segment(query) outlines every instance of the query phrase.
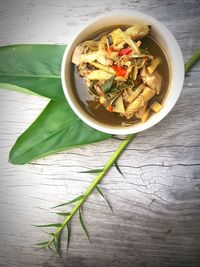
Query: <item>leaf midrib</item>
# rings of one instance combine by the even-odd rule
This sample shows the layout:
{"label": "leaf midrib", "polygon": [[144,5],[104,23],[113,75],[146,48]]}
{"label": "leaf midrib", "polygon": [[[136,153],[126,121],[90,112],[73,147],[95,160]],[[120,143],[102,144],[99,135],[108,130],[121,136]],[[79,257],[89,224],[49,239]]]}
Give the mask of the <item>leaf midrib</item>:
{"label": "leaf midrib", "polygon": [[[40,155],[41,156],[36,156],[30,160],[29,158],[29,160],[22,163],[19,164],[23,164],[30,162],[31,161],[32,161],[36,160],[42,157],[44,157],[49,154],[46,152]],[[38,145],[47,140],[51,138],[57,134],[58,134],[62,131],[66,129],[66,127],[62,128],[64,129],[61,129],[47,138],[45,139],[44,139],[37,144]],[[28,148],[28,149],[24,151],[24,152],[20,154],[20,156],[25,155],[25,154],[30,152],[33,148]],[[72,148],[78,146],[76,145],[72,145],[70,146],[70,145],[64,148],[63,149],[63,150],[67,148]],[[56,153],[60,151],[60,149],[56,149],[52,150],[52,153]],[[79,120],[79,119],[80,118],[76,119]],[[17,157],[19,157],[18,155]],[[20,163],[16,163],[18,164]]]}
{"label": "leaf midrib", "polygon": [[[77,122],[79,120],[80,120],[78,117],[77,118],[70,122],[71,123],[66,124],[61,128],[50,135],[46,138],[41,140],[41,141],[36,144],[38,145],[47,140],[50,138],[51,138],[62,131],[66,128]],[[34,148],[33,147],[29,148],[23,151],[21,155],[25,153],[26,153],[32,149]]]}
{"label": "leaf midrib", "polygon": [[56,79],[61,79],[61,76],[53,75],[49,76],[51,75],[43,75],[45,76],[37,75],[32,76],[34,75],[21,75],[13,74],[9,74],[3,75],[5,74],[0,74],[0,77],[20,77],[35,78],[41,78]]}

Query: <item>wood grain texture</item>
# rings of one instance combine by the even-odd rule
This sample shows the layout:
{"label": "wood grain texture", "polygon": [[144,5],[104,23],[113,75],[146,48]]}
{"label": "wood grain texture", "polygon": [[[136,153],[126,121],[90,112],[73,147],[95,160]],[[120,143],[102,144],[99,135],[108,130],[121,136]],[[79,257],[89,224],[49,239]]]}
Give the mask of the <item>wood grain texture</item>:
{"label": "wood grain texture", "polygon": [[[102,267],[107,265],[114,267],[161,267],[183,267],[187,266],[196,267],[200,266],[200,106],[200,85],[199,81],[200,63],[186,77],[182,93],[173,111],[161,122],[149,130],[139,134],[119,159],[119,164],[125,176],[125,180],[113,167],[102,182],[101,187],[112,205],[114,214],[97,192],[90,196],[84,207],[84,215],[92,240],[92,245],[87,241],[76,217],[73,219],[72,240],[69,251],[60,258],[47,251],[35,249],[33,244],[44,239],[47,235],[31,225],[59,220],[48,208],[83,192],[95,175],[77,173],[91,168],[102,167],[110,155],[121,141],[111,140],[75,149],[45,158],[24,166],[14,166],[8,163],[8,153],[17,137],[22,133],[46,105],[48,100],[0,90],[0,232],[0,266],[11,267],[39,266],[48,267]],[[0,0],[0,45],[20,43],[66,43],[83,23],[101,13],[115,9],[139,10],[154,16],[166,25],[176,36],[186,61],[200,44],[199,26],[200,22],[200,1],[173,1],[143,0],[137,1],[118,0],[114,2],[110,0],[91,1],[21,0]],[[63,243],[64,249],[66,245],[64,237]]]}

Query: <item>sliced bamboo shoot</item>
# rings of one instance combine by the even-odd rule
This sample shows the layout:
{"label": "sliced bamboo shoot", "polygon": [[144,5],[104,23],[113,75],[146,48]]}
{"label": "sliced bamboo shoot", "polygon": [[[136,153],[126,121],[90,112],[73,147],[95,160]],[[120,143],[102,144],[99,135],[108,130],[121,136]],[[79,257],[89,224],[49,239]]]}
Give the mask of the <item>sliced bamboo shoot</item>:
{"label": "sliced bamboo shoot", "polygon": [[89,63],[99,69],[109,73],[115,74],[115,72],[111,67],[105,66],[99,63],[95,62],[89,62]]}
{"label": "sliced bamboo shoot", "polygon": [[136,44],[137,46],[139,48],[142,42],[140,40],[139,41],[138,40]]}
{"label": "sliced bamboo shoot", "polygon": [[126,113],[134,112],[138,110],[138,109],[144,105],[144,101],[143,101],[142,97],[138,97],[131,103],[130,103],[126,110]]}
{"label": "sliced bamboo shoot", "polygon": [[146,112],[146,108],[147,104],[146,104],[138,110],[139,111],[135,113],[135,116],[140,119],[142,118],[142,117],[145,113]]}
{"label": "sliced bamboo shoot", "polygon": [[152,62],[150,66],[148,67],[147,68],[147,69],[150,75],[151,74],[152,74],[157,67],[160,63],[160,59],[159,58],[155,58]]}
{"label": "sliced bamboo shoot", "polygon": [[139,68],[135,67],[133,73],[133,80],[136,80],[137,78],[138,73],[138,69]]}
{"label": "sliced bamboo shoot", "polygon": [[151,114],[150,110],[148,109],[144,114],[141,119],[141,120],[143,123],[147,121],[149,118]]}
{"label": "sliced bamboo shoot", "polygon": [[124,116],[128,119],[129,119],[134,116],[135,113],[133,112],[129,112],[131,113],[125,113]]}
{"label": "sliced bamboo shoot", "polygon": [[123,39],[120,34],[121,30],[119,29],[114,30],[111,34],[114,47],[115,46],[116,46],[123,42]]}
{"label": "sliced bamboo shoot", "polygon": [[162,105],[155,101],[150,107],[150,109],[156,113],[157,113],[162,109]]}
{"label": "sliced bamboo shoot", "polygon": [[145,87],[142,93],[140,94],[143,98],[145,102],[147,102],[155,95],[155,91],[148,87]]}
{"label": "sliced bamboo shoot", "polygon": [[110,79],[113,75],[113,74],[106,72],[102,70],[94,70],[90,72],[87,76],[88,79],[93,80],[106,80]]}
{"label": "sliced bamboo shoot", "polygon": [[136,44],[126,33],[119,29],[115,30],[117,31],[117,35],[118,35],[120,39],[121,37],[123,41],[124,40],[137,54],[141,54],[140,53],[139,49]]}
{"label": "sliced bamboo shoot", "polygon": [[124,115],[125,111],[122,95],[121,94],[116,100],[114,103],[113,109],[112,110],[113,112],[122,113],[123,113]]}
{"label": "sliced bamboo shoot", "polygon": [[139,87],[137,87],[137,88],[134,92],[133,90],[129,97],[128,100],[129,103],[131,103],[141,92],[144,88],[145,86],[146,85],[143,84],[139,85]]}
{"label": "sliced bamboo shoot", "polygon": [[114,44],[114,49],[118,51],[122,49],[126,43],[124,41],[120,41],[122,42],[115,46]]}

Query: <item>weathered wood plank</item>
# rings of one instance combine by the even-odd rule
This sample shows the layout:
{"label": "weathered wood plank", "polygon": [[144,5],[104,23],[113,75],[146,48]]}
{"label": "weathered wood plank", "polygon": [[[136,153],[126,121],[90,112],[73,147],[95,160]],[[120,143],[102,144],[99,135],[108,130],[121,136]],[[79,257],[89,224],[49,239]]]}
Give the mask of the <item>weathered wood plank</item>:
{"label": "weathered wood plank", "polygon": [[[77,172],[102,166],[121,141],[111,140],[60,153],[24,166],[14,166],[8,163],[9,151],[19,134],[23,132],[39,113],[46,104],[47,100],[15,93],[0,91],[0,229],[0,266],[50,266],[87,267],[94,266],[99,267],[107,265],[116,267],[143,266],[176,266],[200,266],[200,212],[200,108],[199,79],[200,63],[187,75],[181,96],[173,111],[160,123],[151,129],[139,134],[119,159],[119,165],[125,176],[125,180],[113,167],[104,179],[101,185],[115,212],[113,214],[105,202],[96,192],[90,197],[84,207],[84,216],[89,229],[93,244],[88,243],[76,217],[73,221],[73,232],[71,246],[67,255],[60,259],[46,251],[34,249],[33,244],[47,236],[31,225],[59,220],[48,208],[83,192],[95,175]],[[84,22],[99,14],[113,9],[113,1],[53,1],[13,1],[0,1],[0,45],[19,43],[66,43]],[[175,35],[181,47],[185,60],[189,57],[199,45],[200,37],[199,33],[200,11],[199,1],[176,1],[168,0],[161,3],[157,0],[125,1],[119,0],[114,3],[116,9],[136,9],[153,15],[166,25]]]}

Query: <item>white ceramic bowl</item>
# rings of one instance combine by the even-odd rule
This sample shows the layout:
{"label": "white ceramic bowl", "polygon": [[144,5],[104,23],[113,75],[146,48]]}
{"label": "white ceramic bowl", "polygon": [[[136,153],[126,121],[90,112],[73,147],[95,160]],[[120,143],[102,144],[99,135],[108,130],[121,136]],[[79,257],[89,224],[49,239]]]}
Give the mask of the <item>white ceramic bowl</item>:
{"label": "white ceramic bowl", "polygon": [[[99,16],[92,20],[79,31],[74,38],[68,45],[63,56],[61,74],[63,90],[68,102],[75,113],[86,123],[92,127],[100,131],[113,134],[125,134],[136,133],[147,129],[158,123],[160,121],[167,115],[176,103],[181,92],[184,79],[184,63],[182,54],[179,46],[176,40],[170,31],[162,24],[154,18],[146,14],[133,11],[134,12],[114,11],[115,12],[110,12],[103,15]],[[160,44],[164,50],[168,60],[170,67],[171,74],[169,87],[167,96],[164,102],[162,110],[158,113],[153,115],[144,123],[139,123],[129,127],[115,126],[109,126],[98,121],[93,118],[81,108],[74,94],[74,89],[72,83],[71,75],[73,75],[71,65],[71,60],[74,49],[76,45],[83,41],[88,39],[89,36],[102,29],[116,25],[132,25],[135,23],[144,23],[152,26],[151,30],[151,34]]]}

